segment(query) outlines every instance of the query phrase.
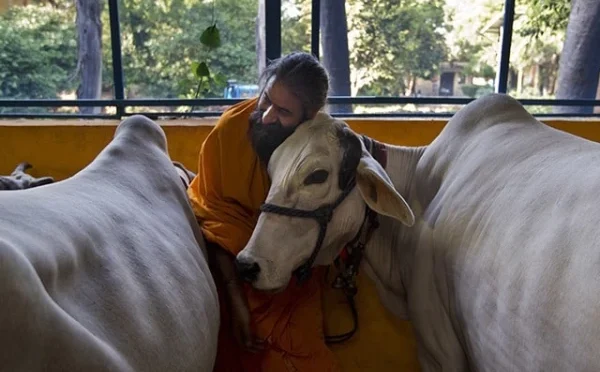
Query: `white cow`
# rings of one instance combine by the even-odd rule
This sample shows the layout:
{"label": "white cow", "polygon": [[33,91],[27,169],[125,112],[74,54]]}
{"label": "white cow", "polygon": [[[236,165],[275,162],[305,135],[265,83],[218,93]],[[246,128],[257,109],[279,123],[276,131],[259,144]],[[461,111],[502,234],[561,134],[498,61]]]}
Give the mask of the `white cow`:
{"label": "white cow", "polygon": [[430,146],[414,148],[387,145],[387,167],[385,171],[375,162],[355,135],[340,122],[323,115],[302,126],[275,151],[268,168],[273,182],[265,210],[251,239],[237,259],[245,263],[257,263],[260,271],[253,285],[261,290],[285,287],[293,270],[305,263],[313,251],[319,230],[318,224],[308,218],[285,216],[291,210],[311,210],[340,198],[340,169],[346,160],[360,154],[356,175],[356,186],[334,211],[316,262],[328,265],[344,244],[358,232],[366,205],[381,215],[380,224],[366,247],[363,269],[375,280],[382,302],[396,315],[412,320],[418,341],[419,358],[423,371],[600,371],[600,144],[559,131],[537,121],[517,101],[507,96],[493,94],[476,100],[459,111]]}
{"label": "white cow", "polygon": [[167,153],[166,138],[161,128],[145,117],[135,116],[123,121],[119,126],[112,141],[89,166],[68,180],[27,190],[0,193],[0,371],[211,371],[215,359],[219,317],[216,289],[206,261],[203,240],[180,178]]}

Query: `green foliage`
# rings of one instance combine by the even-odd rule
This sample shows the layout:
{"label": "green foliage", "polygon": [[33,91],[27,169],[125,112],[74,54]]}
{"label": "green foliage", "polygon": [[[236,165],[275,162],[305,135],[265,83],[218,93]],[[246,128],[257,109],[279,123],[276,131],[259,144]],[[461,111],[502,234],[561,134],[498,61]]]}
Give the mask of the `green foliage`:
{"label": "green foliage", "polygon": [[209,78],[210,76],[210,72],[208,66],[206,62],[192,62],[191,69],[192,67],[192,71],[197,78],[205,78],[203,77]]}
{"label": "green foliage", "polygon": [[497,26],[502,20],[503,10],[503,3],[496,0],[473,0],[469,5],[468,10],[464,8],[464,3],[455,0],[454,8],[448,7],[447,21],[452,25],[452,31],[447,40],[450,51],[449,60],[467,63],[463,74],[483,78],[487,80],[495,78],[495,66],[497,66],[500,35]]}
{"label": "green foliage", "polygon": [[479,76],[480,76],[487,80],[493,79],[496,77],[496,73],[495,69],[491,66],[486,64],[482,64],[481,66],[480,64]]}
{"label": "green foliage", "polygon": [[311,52],[311,0],[289,0],[283,2],[282,19],[281,29],[282,33],[282,54],[288,54],[295,51]]}
{"label": "green foliage", "polygon": [[482,86],[469,84],[461,85],[461,89],[464,95],[469,96],[467,97],[477,98],[487,94],[492,93],[494,89],[491,86],[487,85]]}
{"label": "green foliage", "polygon": [[[539,84],[537,90],[552,93],[560,55],[570,11],[570,0],[517,0],[514,20],[510,61],[511,73],[516,75],[520,72],[529,77],[532,70],[536,70],[537,80],[525,79],[524,84]],[[455,0],[455,9],[448,11],[451,15],[450,20],[454,28],[452,37],[449,43],[452,51],[450,59],[467,63],[465,74],[490,80],[494,78],[499,56],[500,27],[503,21],[503,3],[495,0],[473,0],[470,4],[471,11],[464,11],[463,3]],[[525,85],[519,87],[518,96],[524,94]],[[513,79],[513,86],[509,88],[517,88],[517,79]]]}
{"label": "green foliage", "polygon": [[[201,91],[205,97],[221,97],[228,78],[250,83],[257,81],[255,37],[255,21],[258,5],[256,0],[219,0],[218,9],[214,9],[214,3],[186,0],[120,0],[124,71],[126,80],[127,96],[171,98],[191,98]],[[109,35],[109,27],[106,23],[104,33]],[[207,76],[211,77],[209,85]]]}
{"label": "green foliage", "polygon": [[525,24],[517,31],[523,37],[531,36],[538,39],[547,33],[565,32],[568,23],[571,6],[571,0],[526,0]]}
{"label": "green foliage", "polygon": [[463,94],[469,97],[475,97],[478,89],[479,89],[479,86],[475,85],[468,85],[466,84],[461,86],[461,91],[462,89]]}
{"label": "green foliage", "polygon": [[75,33],[75,15],[73,7],[59,10],[46,6],[29,6],[25,7],[14,7],[0,16],[0,75],[0,98],[25,99],[58,98],[58,93],[75,89],[78,79],[69,79],[75,71],[77,60],[77,49]]}
{"label": "green foliage", "polygon": [[201,43],[211,49],[218,48],[221,44],[220,36],[220,32],[217,27],[215,22],[211,26],[207,27],[201,35],[200,40]]}
{"label": "green foliage", "polygon": [[[201,44],[207,49],[209,53],[220,46],[221,44],[220,32],[215,22],[215,8],[216,0],[212,0],[213,12],[212,24],[203,31],[200,37]],[[213,79],[206,61],[200,62],[192,62],[191,66],[194,76],[199,79],[198,86],[195,93],[194,98],[198,98],[201,91],[207,92],[210,88],[210,83]],[[219,81],[219,77],[217,77],[215,81]]]}
{"label": "green foliage", "polygon": [[[255,31],[258,1],[252,0],[207,0],[119,0],[122,50],[126,97],[189,98],[200,94],[205,97],[221,97],[227,80],[234,79],[242,83],[255,83],[257,79]],[[498,24],[501,20],[503,2],[495,0],[473,0],[469,4],[456,0],[347,0],[347,8],[353,92],[368,95],[403,95],[409,90],[417,77],[428,79],[437,74],[442,62],[466,62],[465,75],[493,79],[498,59]],[[60,8],[45,5],[15,6],[0,17],[0,98],[56,98],[61,92],[74,92],[79,81],[76,77],[72,79],[77,63],[77,43],[74,3],[58,1]],[[570,10],[570,0],[518,0],[511,56],[511,69],[525,71],[535,65],[542,85],[552,86]],[[285,0],[282,5],[282,53],[297,50],[310,51],[311,0]],[[108,11],[106,6],[102,15],[103,29],[103,94],[112,94],[113,82]]]}
{"label": "green foliage", "polygon": [[414,77],[430,78],[437,73],[441,62],[445,60],[447,52],[443,33],[445,28],[444,15],[444,1],[438,0],[425,2],[417,0],[354,0],[362,10],[356,14],[350,27],[361,30],[352,51],[352,64],[358,69],[368,70],[372,80],[366,89],[374,93],[389,95],[403,95]]}

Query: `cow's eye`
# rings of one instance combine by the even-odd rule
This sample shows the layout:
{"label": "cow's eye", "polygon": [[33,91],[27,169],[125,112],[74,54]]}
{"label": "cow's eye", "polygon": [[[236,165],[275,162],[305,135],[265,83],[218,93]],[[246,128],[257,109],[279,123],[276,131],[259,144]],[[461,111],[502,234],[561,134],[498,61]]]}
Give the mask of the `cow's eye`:
{"label": "cow's eye", "polygon": [[329,172],[323,169],[319,169],[314,171],[305,178],[304,183],[305,185],[318,184],[324,183],[327,179],[329,175]]}

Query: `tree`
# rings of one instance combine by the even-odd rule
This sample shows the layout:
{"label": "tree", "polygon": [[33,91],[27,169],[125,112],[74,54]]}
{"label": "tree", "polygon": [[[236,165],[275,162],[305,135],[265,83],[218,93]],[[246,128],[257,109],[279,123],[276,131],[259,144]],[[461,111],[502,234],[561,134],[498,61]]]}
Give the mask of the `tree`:
{"label": "tree", "polygon": [[[503,14],[503,2],[495,0],[472,0],[467,8],[461,0],[447,0],[446,13],[446,21],[451,29],[446,36],[446,40],[449,50],[448,58],[449,62],[465,64],[461,75],[471,78],[481,78],[486,82],[491,81],[495,78],[499,54],[499,30],[494,26],[500,21]],[[488,92],[493,89],[492,85],[474,85],[467,83],[461,87],[463,94],[473,97],[477,97]]]}
{"label": "tree", "polygon": [[[348,32],[345,7],[346,0],[328,0],[326,1],[321,1],[320,14],[320,18],[321,40],[323,52],[323,63],[330,76],[330,90],[329,94],[333,96],[351,96],[350,83],[350,67],[348,41]],[[329,111],[340,113],[348,113],[352,112],[352,105],[332,105]]]}
{"label": "tree", "polygon": [[[255,31],[258,6],[257,0],[217,0],[215,19],[220,31],[221,47],[208,52],[200,41],[201,34],[213,21],[213,2],[194,0],[120,0],[122,36],[123,63],[126,85],[126,92],[129,97],[187,98],[195,96],[199,80],[194,75],[191,66],[193,61],[206,60],[210,68],[213,79],[209,88],[202,96],[207,97],[222,97],[227,80],[232,79],[247,83],[254,83],[257,79],[257,60]],[[110,54],[105,54],[105,58],[110,58]]]}
{"label": "tree", "polygon": [[[561,59],[559,65],[557,99],[594,99],[598,88],[600,69],[600,24],[600,0],[573,0],[563,51],[563,56],[569,56]],[[593,107],[566,107],[556,106],[554,112],[583,113],[593,113]]]}
{"label": "tree", "polygon": [[311,52],[311,25],[312,3],[310,0],[290,0],[282,3],[282,54],[288,54],[295,51]]}
{"label": "tree", "polygon": [[266,50],[265,28],[266,22],[265,7],[266,9],[266,0],[258,0],[258,13],[257,15],[255,33],[256,31],[256,42],[257,62],[257,66],[258,78],[267,65]]}
{"label": "tree", "polygon": [[534,36],[538,39],[548,32],[554,34],[564,32],[567,26],[570,10],[570,4],[571,0],[525,0],[524,4],[526,8],[524,24],[519,31],[519,36]]}
{"label": "tree", "polygon": [[414,85],[417,77],[428,79],[436,74],[442,61],[446,59],[447,52],[444,34],[445,25],[444,14],[444,1],[438,0],[425,2],[418,0],[353,0],[352,29],[359,30],[353,44],[351,61],[356,70],[354,79],[355,91],[362,89],[362,93],[381,95],[403,95],[414,91]]}
{"label": "tree", "polygon": [[[569,0],[517,0],[515,11],[510,60],[509,93],[521,96],[553,96],[555,91],[556,78],[569,11]],[[448,43],[451,50],[451,60],[468,63],[464,71],[467,76],[484,77],[489,70],[494,76],[500,52],[500,25],[502,24],[504,11],[503,2],[492,0],[475,0],[471,2],[468,11],[464,9],[463,3],[459,0],[446,0],[452,5],[449,10],[451,23],[453,28],[448,37]],[[468,89],[463,86],[463,93]]]}
{"label": "tree", "polygon": [[[80,73],[81,79],[80,84],[77,90],[77,97],[80,99],[99,99],[101,94],[102,70],[102,26],[101,17],[104,1],[100,0],[76,0],[77,15],[76,19],[78,38],[78,59],[77,72]],[[80,107],[80,113],[99,113],[100,107]]]}
{"label": "tree", "polygon": [[[74,23],[75,12],[73,4],[65,4],[64,8],[58,9],[48,6],[39,6],[13,7],[0,15],[0,74],[0,98],[21,99],[57,99],[61,93],[67,93],[73,90],[76,84],[70,77],[73,73],[77,62],[76,35]],[[23,108],[0,108],[0,112],[23,112]],[[43,112],[49,110],[45,108],[29,108],[27,112]]]}

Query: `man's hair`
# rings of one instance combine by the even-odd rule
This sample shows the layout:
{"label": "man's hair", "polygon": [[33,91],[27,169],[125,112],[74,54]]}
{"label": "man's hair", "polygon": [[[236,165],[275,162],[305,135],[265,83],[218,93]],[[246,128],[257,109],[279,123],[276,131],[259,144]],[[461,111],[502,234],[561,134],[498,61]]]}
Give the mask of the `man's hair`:
{"label": "man's hair", "polygon": [[313,55],[303,52],[294,52],[280,58],[273,60],[263,71],[259,80],[261,96],[266,86],[272,79],[285,85],[301,102],[303,106],[304,115],[308,115],[308,112],[317,112],[325,106],[327,95],[329,88],[329,77],[327,71]]}

